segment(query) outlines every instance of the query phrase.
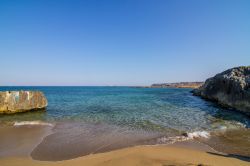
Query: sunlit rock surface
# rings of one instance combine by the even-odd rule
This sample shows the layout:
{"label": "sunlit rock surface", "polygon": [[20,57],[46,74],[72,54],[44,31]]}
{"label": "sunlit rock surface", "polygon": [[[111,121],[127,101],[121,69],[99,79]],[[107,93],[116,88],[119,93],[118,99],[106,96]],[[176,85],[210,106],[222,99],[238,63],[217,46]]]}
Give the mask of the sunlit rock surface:
{"label": "sunlit rock surface", "polygon": [[46,98],[42,92],[38,91],[3,91],[5,92],[0,92],[0,113],[4,113],[8,114],[20,112],[24,112],[33,110],[42,109],[46,108],[46,107],[48,103]]}
{"label": "sunlit rock surface", "polygon": [[242,67],[238,67],[230,69],[218,74],[211,78],[207,79],[205,83],[200,88],[193,90],[193,94],[199,96],[206,99],[215,101],[224,106],[230,107],[242,112],[248,115],[250,115],[250,66],[240,66]]}

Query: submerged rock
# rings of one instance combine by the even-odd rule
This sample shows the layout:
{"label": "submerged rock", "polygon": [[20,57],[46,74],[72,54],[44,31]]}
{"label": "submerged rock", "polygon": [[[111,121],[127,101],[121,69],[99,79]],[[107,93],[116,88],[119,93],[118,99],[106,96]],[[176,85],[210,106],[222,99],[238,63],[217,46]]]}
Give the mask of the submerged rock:
{"label": "submerged rock", "polygon": [[13,113],[31,111],[29,110],[43,109],[48,105],[47,100],[42,92],[38,91],[6,91],[4,92],[0,92],[0,113],[4,113],[8,114]]}
{"label": "submerged rock", "polygon": [[250,116],[250,66],[240,66],[242,67],[238,67],[230,69],[218,74],[211,78],[207,79],[205,83],[199,88],[192,91],[194,95],[200,96],[203,98],[210,100],[215,101],[224,106],[233,108]]}

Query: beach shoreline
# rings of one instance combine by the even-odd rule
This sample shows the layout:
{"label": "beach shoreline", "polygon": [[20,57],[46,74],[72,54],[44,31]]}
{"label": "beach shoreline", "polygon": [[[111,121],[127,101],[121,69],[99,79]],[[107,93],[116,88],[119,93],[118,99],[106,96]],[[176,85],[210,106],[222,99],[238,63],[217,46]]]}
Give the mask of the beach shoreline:
{"label": "beach shoreline", "polygon": [[35,160],[44,161],[59,161],[72,159],[83,156],[113,151],[130,147],[142,146],[143,145],[148,146],[169,145],[206,151],[215,152],[212,148],[196,139],[186,136],[179,135],[173,136],[159,135],[159,133],[144,132],[137,130],[131,130],[111,125],[97,124],[90,124],[75,122],[64,122],[50,123],[39,121],[24,121],[22,122],[17,122],[12,126],[2,126],[0,129],[0,133],[2,136],[0,139],[0,157],[10,157],[14,156],[21,157],[29,157]]}
{"label": "beach shoreline", "polygon": [[39,121],[24,121],[22,122],[16,122],[11,125],[4,125],[0,127],[0,158],[17,157],[26,157],[41,161],[60,161],[72,159],[83,156],[86,156],[90,154],[94,154],[103,153],[126,148],[140,146],[152,146],[167,145],[208,151],[215,152],[213,149],[206,145],[191,138],[184,136],[175,136],[169,138],[165,136],[159,135],[156,133],[146,133],[139,131],[127,131],[127,128],[117,128],[113,126],[101,124],[90,124],[71,122],[64,122],[50,123]]}
{"label": "beach shoreline", "polygon": [[[100,165],[104,166],[113,165],[164,165],[215,165],[243,165],[241,166],[249,165],[249,157],[226,154],[218,152],[207,145],[194,139],[195,140],[182,141],[167,145],[140,145],[118,148],[118,149],[81,156],[66,160],[58,161],[45,161],[35,160],[31,155],[32,151],[49,135],[53,134],[53,127],[44,123],[44,125],[26,125],[24,122],[24,125],[16,126],[8,126],[0,130],[2,135],[0,143],[1,149],[0,156],[0,166],[7,166],[11,165],[13,166],[30,165],[34,166],[53,165],[67,166],[68,165]],[[22,133],[22,137],[16,137]],[[12,138],[12,140],[5,140],[8,138]],[[5,147],[5,149],[1,148]]]}

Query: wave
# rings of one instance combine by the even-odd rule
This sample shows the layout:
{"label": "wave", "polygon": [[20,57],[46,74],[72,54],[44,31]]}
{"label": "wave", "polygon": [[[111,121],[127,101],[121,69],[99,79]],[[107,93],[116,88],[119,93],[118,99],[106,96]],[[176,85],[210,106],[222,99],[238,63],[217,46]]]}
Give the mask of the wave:
{"label": "wave", "polygon": [[50,123],[39,121],[19,121],[21,122],[16,122],[15,121],[14,126],[20,126],[35,125],[50,126],[53,127],[54,125]]}
{"label": "wave", "polygon": [[204,138],[208,139],[210,137],[210,133],[206,131],[197,131],[195,132],[187,133],[187,137],[191,139],[198,138]]}
{"label": "wave", "polygon": [[210,138],[210,133],[206,131],[194,131],[196,132],[185,133],[181,136],[169,137],[164,137],[166,136],[157,139],[157,143],[162,144],[172,144],[176,142],[180,142],[190,140],[197,138],[201,138],[208,139]]}

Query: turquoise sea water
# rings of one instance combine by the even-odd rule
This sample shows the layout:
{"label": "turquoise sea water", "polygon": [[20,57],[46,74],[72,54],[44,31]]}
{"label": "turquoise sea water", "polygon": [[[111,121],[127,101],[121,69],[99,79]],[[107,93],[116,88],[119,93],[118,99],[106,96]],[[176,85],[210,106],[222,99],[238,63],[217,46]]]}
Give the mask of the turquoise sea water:
{"label": "turquoise sea water", "polygon": [[[7,115],[0,115],[0,125],[11,124],[19,122],[44,122],[52,124],[56,124],[53,130],[55,133],[49,136],[32,152],[33,158],[41,160],[55,160],[68,159],[92,153],[106,151],[123,147],[141,144],[154,144],[171,142],[173,137],[178,140],[183,133],[192,133],[189,137],[198,136],[206,137],[212,136],[204,142],[222,152],[224,150],[229,153],[242,154],[245,156],[250,156],[250,118],[233,110],[223,108],[214,103],[202,99],[191,94],[191,89],[163,88],[144,88],[122,87],[0,87],[0,91],[13,90],[39,90],[43,92],[47,98],[48,104],[46,111],[37,111]],[[62,151],[65,153],[58,153],[63,147],[68,150]]]}
{"label": "turquoise sea water", "polygon": [[100,122],[119,126],[124,126],[135,129],[162,131],[171,129],[181,131],[213,130],[224,127],[235,127],[242,125],[249,127],[250,121],[248,117],[242,114],[226,109],[220,107],[213,103],[204,100],[194,96],[190,93],[191,89],[164,89],[142,88],[120,87],[0,87],[0,91],[11,90],[38,90],[43,91],[49,102],[46,112],[40,111],[36,112],[24,113],[6,116],[7,115],[0,115],[0,122],[23,121],[38,120],[50,122],[57,121],[63,121],[67,120],[74,121],[96,123]]}

